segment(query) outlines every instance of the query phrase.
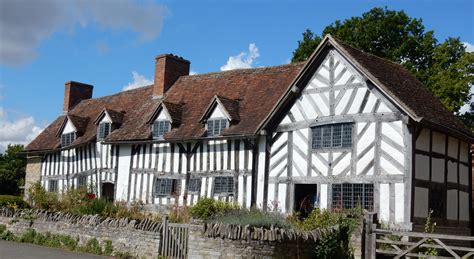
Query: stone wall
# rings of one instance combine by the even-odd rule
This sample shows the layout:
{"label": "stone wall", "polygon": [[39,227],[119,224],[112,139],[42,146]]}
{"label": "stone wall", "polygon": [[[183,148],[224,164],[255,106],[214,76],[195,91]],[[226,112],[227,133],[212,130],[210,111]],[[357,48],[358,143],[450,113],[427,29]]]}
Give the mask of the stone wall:
{"label": "stone wall", "polygon": [[41,157],[39,156],[28,156],[27,159],[26,171],[25,180],[25,187],[24,191],[25,195],[24,196],[25,200],[28,199],[28,195],[29,195],[28,191],[31,186],[35,183],[39,181],[40,181],[41,173]]}
{"label": "stone wall", "polygon": [[[12,212],[5,209],[0,209],[0,224],[6,225],[8,230],[16,234],[23,234],[27,229],[32,228],[41,233],[61,234],[79,238],[81,246],[89,240],[95,238],[101,243],[107,240],[111,240],[115,251],[126,252],[140,258],[157,258],[159,249],[160,239],[161,224],[157,223],[142,222],[126,219],[115,220],[111,219],[106,219],[95,216],[75,216],[67,214],[57,213],[50,213],[37,211],[32,214],[25,211]],[[32,220],[26,218],[37,218]]]}

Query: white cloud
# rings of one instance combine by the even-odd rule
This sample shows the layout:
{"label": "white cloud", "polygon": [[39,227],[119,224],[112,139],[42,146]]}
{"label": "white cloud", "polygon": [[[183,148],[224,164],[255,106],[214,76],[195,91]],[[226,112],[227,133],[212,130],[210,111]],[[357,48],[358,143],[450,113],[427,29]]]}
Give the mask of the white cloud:
{"label": "white cloud", "polygon": [[260,56],[259,51],[255,43],[251,43],[250,45],[249,43],[249,48],[248,52],[242,52],[239,54],[235,56],[230,56],[226,64],[221,67],[220,70],[223,71],[244,68],[252,68],[253,63],[254,63],[259,56]]}
{"label": "white cloud", "polygon": [[142,75],[134,71],[132,72],[133,78],[133,82],[132,82],[127,85],[123,87],[123,91],[129,90],[141,87],[150,85],[154,83],[153,81],[146,78]]}
{"label": "white cloud", "polygon": [[197,75],[198,73],[198,72],[191,70],[189,74],[190,75]]}
{"label": "white cloud", "polygon": [[146,41],[155,39],[161,31],[163,19],[167,12],[166,7],[150,1],[128,0],[103,1],[85,0],[72,0],[68,1],[58,0],[9,0],[0,2],[0,64],[17,65],[31,62],[36,56],[36,49],[40,44],[44,40],[55,32],[78,25],[85,27],[91,24],[96,24],[105,29],[119,30],[124,29],[133,31],[139,34],[140,39]]}
{"label": "white cloud", "polygon": [[9,119],[5,110],[3,107],[0,107],[0,153],[4,152],[9,144],[21,144],[26,145],[36,137],[44,128],[39,127],[32,116],[27,116],[11,120],[7,120]]}
{"label": "white cloud", "polygon": [[463,44],[465,47],[467,52],[474,52],[474,44],[469,43],[467,42],[463,42]]}
{"label": "white cloud", "polygon": [[473,94],[471,97],[470,101],[466,104],[460,108],[459,113],[460,114],[462,114],[470,110],[470,103],[473,103],[474,102],[474,85],[472,85],[470,89],[470,94]]}

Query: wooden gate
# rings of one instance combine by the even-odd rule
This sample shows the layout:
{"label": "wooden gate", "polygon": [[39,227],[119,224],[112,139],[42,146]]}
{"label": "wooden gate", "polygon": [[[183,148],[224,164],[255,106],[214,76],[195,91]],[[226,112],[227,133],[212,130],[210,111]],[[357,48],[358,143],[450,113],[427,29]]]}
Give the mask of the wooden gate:
{"label": "wooden gate", "polygon": [[187,258],[188,247],[188,241],[189,225],[185,224],[169,223],[167,218],[163,218],[163,226],[161,235],[160,246],[160,256],[167,258],[179,259],[183,259]]}
{"label": "wooden gate", "polygon": [[378,229],[375,223],[376,214],[372,213],[366,213],[364,227],[364,258],[374,258],[382,256],[393,258],[436,258],[439,256],[449,256],[441,258],[474,258],[474,249],[471,244],[474,240],[473,236],[450,235],[425,233],[406,231],[395,231],[382,229]]}

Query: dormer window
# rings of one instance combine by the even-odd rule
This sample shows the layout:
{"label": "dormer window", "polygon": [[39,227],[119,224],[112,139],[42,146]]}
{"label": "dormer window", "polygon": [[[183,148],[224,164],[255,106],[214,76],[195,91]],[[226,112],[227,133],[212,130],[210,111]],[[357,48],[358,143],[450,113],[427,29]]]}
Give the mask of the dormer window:
{"label": "dormer window", "polygon": [[170,121],[168,120],[156,120],[153,124],[153,138],[155,138],[162,139],[166,133],[170,131]]}
{"label": "dormer window", "polygon": [[110,134],[111,128],[111,123],[107,122],[102,122],[99,124],[98,131],[97,135],[99,140],[103,140]]}
{"label": "dormer window", "polygon": [[216,118],[212,119],[209,119],[207,122],[207,135],[208,137],[217,136],[221,135],[222,131],[229,126],[228,121],[228,120],[224,118]]}
{"label": "dormer window", "polygon": [[74,141],[76,137],[76,136],[75,132],[72,132],[68,133],[63,133],[61,136],[61,147],[66,147],[71,145]]}

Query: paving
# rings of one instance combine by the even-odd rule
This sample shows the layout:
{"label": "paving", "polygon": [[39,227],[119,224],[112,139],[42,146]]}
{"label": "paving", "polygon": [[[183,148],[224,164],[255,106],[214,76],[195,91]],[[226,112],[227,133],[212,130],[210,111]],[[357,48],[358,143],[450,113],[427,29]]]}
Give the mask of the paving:
{"label": "paving", "polygon": [[29,244],[19,243],[16,242],[0,241],[0,259],[36,259],[40,258],[55,259],[65,259],[63,258],[72,259],[103,259],[108,257],[100,256],[82,253],[73,252],[60,249],[46,247]]}

